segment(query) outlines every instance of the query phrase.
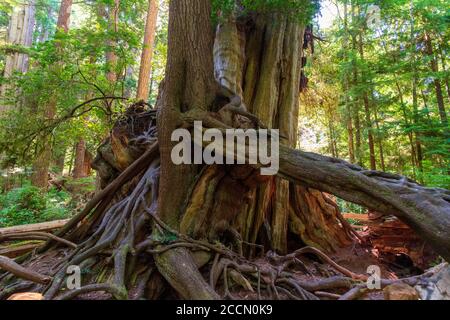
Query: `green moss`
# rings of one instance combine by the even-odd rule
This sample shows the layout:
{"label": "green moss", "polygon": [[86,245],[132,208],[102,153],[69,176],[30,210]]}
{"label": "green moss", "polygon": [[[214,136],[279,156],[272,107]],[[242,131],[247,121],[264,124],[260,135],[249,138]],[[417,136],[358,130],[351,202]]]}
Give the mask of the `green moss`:
{"label": "green moss", "polygon": [[214,21],[217,21],[228,16],[230,14],[238,7],[242,9],[242,14],[246,14],[249,12],[256,12],[264,14],[279,13],[297,20],[302,24],[306,24],[310,23],[313,17],[319,12],[320,6],[320,1],[316,0],[212,0],[213,10],[213,17]]}

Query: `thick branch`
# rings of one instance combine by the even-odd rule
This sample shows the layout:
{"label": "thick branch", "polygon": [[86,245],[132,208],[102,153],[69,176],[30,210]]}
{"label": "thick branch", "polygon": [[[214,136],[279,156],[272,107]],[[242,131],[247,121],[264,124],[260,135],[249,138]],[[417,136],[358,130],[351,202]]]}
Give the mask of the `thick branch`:
{"label": "thick branch", "polygon": [[40,274],[31,270],[26,269],[12,260],[6,257],[0,256],[0,268],[9,272],[20,278],[41,284],[47,284],[51,279],[51,277]]}
{"label": "thick branch", "polygon": [[333,194],[343,199],[383,213],[395,215],[406,223],[433,246],[435,250],[443,256],[446,260],[450,261],[450,190],[434,188],[426,188],[402,176],[382,172],[367,170],[338,159],[323,156],[292,149],[284,146],[280,146],[280,168],[279,175],[291,181]]}

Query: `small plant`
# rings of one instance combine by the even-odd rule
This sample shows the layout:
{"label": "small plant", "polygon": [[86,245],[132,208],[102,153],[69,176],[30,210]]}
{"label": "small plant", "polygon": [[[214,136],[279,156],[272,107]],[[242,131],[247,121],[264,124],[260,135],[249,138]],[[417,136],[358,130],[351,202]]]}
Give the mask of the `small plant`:
{"label": "small plant", "polygon": [[69,216],[69,211],[66,205],[70,199],[70,195],[62,191],[59,191],[53,188],[46,192],[30,185],[26,185],[12,190],[9,192],[0,196],[0,227],[4,227],[49,221],[65,218]]}

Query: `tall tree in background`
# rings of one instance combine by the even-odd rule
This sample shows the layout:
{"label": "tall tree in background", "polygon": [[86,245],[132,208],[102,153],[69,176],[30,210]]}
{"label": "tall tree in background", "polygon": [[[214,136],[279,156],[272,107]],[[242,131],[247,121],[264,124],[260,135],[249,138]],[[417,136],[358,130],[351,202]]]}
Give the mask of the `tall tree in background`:
{"label": "tall tree in background", "polygon": [[[35,6],[36,0],[31,0],[25,4],[18,4],[13,10],[8,29],[7,38],[7,43],[11,46],[10,53],[6,55],[3,77],[6,79],[11,77],[14,72],[25,73],[28,68],[28,53],[23,52],[26,47],[30,47],[32,45],[33,37],[33,32],[35,24],[35,14],[36,10]],[[6,110],[4,104],[1,99],[6,99],[9,90],[14,89],[6,83],[0,86],[0,115]]]}
{"label": "tall tree in background", "polygon": [[86,148],[86,143],[84,139],[80,139],[75,148],[75,157],[74,162],[73,177],[76,179],[82,178],[87,176],[86,166],[90,166],[90,164],[88,160],[86,156],[87,151]]}
{"label": "tall tree in background", "polygon": [[[370,165],[371,170],[376,170],[376,162],[375,147],[373,133],[371,114],[371,102],[369,98],[369,95],[368,91],[371,91],[371,84],[368,83],[367,78],[367,73],[368,71],[366,67],[367,72],[363,68],[363,72],[361,74],[362,98],[364,105],[365,116],[365,120],[368,138]],[[359,20],[361,20],[358,16],[358,21],[355,22],[358,26],[358,46],[359,58],[362,64],[365,64],[364,51],[363,34],[364,28],[364,24]],[[361,14],[359,11],[359,17]],[[371,93],[370,97],[372,97]]]}
{"label": "tall tree in background", "polygon": [[[48,179],[49,169],[52,157],[52,142],[48,134],[44,133],[41,137],[38,146],[36,159],[33,164],[31,180],[33,185],[42,188],[48,188]],[[57,31],[55,32],[67,33],[69,29],[70,17],[72,4],[72,0],[62,0],[58,16],[57,25]],[[44,109],[44,119],[50,121],[54,119],[56,113],[57,101],[56,95],[52,95]],[[53,68],[60,68],[61,62],[57,62]],[[58,50],[58,44],[57,46],[57,52]]]}
{"label": "tall tree in background", "polygon": [[107,72],[107,78],[113,89],[117,80],[117,65],[118,59],[117,55],[115,51],[117,45],[116,40],[116,35],[119,29],[120,0],[114,0],[113,5],[111,6],[105,6],[104,4],[100,4],[100,10],[104,17],[107,21],[109,34],[107,44],[109,48],[106,54],[106,59],[108,71]]}
{"label": "tall tree in background", "polygon": [[147,17],[145,27],[143,50],[142,50],[140,67],[138,83],[137,92],[137,99],[147,101],[149,94],[149,87],[151,75],[151,71],[153,51],[155,37],[156,25],[158,14],[158,5],[157,0],[149,0],[148,7]]}
{"label": "tall tree in background", "polygon": [[439,70],[438,63],[434,51],[431,36],[427,31],[424,35],[425,48],[426,48],[425,52],[428,57],[431,70],[434,74],[433,79],[434,77],[433,81],[435,88],[436,97],[439,113],[441,120],[442,124],[446,127],[448,126],[448,122],[447,115],[444,102],[443,92],[440,80],[438,76]]}
{"label": "tall tree in background", "polygon": [[344,70],[343,75],[344,101],[344,105],[346,112],[346,122],[348,141],[348,150],[349,158],[351,163],[356,163],[355,152],[354,136],[353,125],[352,112],[350,104],[349,92],[350,88],[350,79],[347,68],[347,65],[350,60],[348,56],[349,48],[349,29],[348,22],[349,18],[348,9],[348,2],[349,1],[345,0],[343,4],[344,8],[344,13],[343,22],[344,26],[343,47],[343,56]]}

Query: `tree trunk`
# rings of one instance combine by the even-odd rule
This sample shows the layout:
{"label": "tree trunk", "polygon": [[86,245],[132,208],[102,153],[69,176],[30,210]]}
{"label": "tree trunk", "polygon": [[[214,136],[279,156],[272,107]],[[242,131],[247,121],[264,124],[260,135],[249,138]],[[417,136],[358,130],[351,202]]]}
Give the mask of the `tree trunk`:
{"label": "tree trunk", "polygon": [[158,12],[158,5],[157,0],[149,0],[148,10],[147,15],[144,38],[143,50],[142,51],[138,83],[137,92],[137,99],[147,101],[149,94],[149,84],[150,80],[153,50]]}
{"label": "tree trunk", "polygon": [[[33,36],[32,38],[35,22],[35,0],[32,0],[27,4],[14,8],[8,30],[8,38],[7,40],[9,44],[30,47],[32,44]],[[7,77],[11,76],[14,71],[18,71],[22,73],[26,72],[28,68],[28,55],[23,53],[16,52],[6,56],[4,76]]]}
{"label": "tree trunk", "polygon": [[434,54],[433,45],[429,34],[425,32],[425,42],[426,52],[430,59],[430,67],[433,73],[434,83],[437,103],[440,117],[442,123],[447,130],[448,123],[447,114],[445,109],[444,100],[441,83],[437,75],[438,71],[439,73],[438,64],[436,58]]}
{"label": "tree trunk", "polygon": [[[118,58],[115,52],[116,42],[113,37],[107,40],[107,44],[109,47],[106,53],[107,73],[107,78],[113,87],[117,79],[117,64]],[[117,33],[118,31],[119,14],[120,4],[120,0],[114,0],[113,6],[109,7],[107,12],[105,4],[99,4],[101,13],[108,22],[108,31],[112,33]]]}
{"label": "tree trunk", "polygon": [[[42,188],[48,188],[48,174],[52,156],[52,142],[49,135],[45,134],[39,137],[39,146],[35,161],[33,164],[33,173],[31,179],[33,185]],[[67,32],[69,24],[72,2],[72,0],[62,0],[58,17],[57,32]],[[51,121],[56,116],[57,101],[57,97],[51,96],[45,109],[44,119]],[[53,68],[59,68],[60,63],[57,63]]]}
{"label": "tree trunk", "polygon": [[444,40],[439,43],[439,53],[441,61],[442,68],[445,75],[444,81],[446,86],[447,95],[447,99],[450,104],[450,79],[449,74],[446,69],[446,56],[442,47],[442,42],[446,40]]}
{"label": "tree trunk", "polygon": [[[360,106],[361,100],[359,96],[355,96],[352,100],[352,104],[353,116],[355,127],[355,141],[356,139],[355,148],[355,152],[356,162],[362,167],[364,162],[363,157],[362,141],[360,114]],[[353,88],[356,88],[358,84],[358,73],[356,57],[356,52],[358,52],[356,34],[353,29],[351,33],[352,43],[352,50],[353,54],[352,59],[352,84]],[[351,20],[354,25],[356,24],[355,9],[355,5],[353,1],[351,3]],[[361,82],[364,78],[362,74]],[[354,29],[357,26],[353,26]]]}
{"label": "tree trunk", "polygon": [[[412,1],[410,3],[410,18],[411,26],[410,30],[411,50],[411,54],[412,58],[411,62],[412,72],[412,88],[413,110],[413,122],[416,127],[419,126],[418,98],[417,89],[418,85],[416,60],[416,47],[417,43],[415,37],[415,28],[414,9],[414,5]],[[422,147],[420,139],[420,132],[417,130],[415,130],[415,148],[417,157],[416,162],[420,173],[423,173],[423,160]]]}
{"label": "tree trunk", "polygon": [[381,133],[379,124],[378,113],[376,106],[374,106],[374,118],[377,131],[377,139],[379,151],[380,160],[381,168],[382,171],[386,171],[384,156],[383,141],[382,136],[381,138]]}
{"label": "tree trunk", "polygon": [[[11,45],[17,45],[25,47],[29,47],[32,45],[35,22],[35,0],[31,0],[26,4],[21,4],[14,8],[8,28],[7,43]],[[3,76],[6,79],[10,78],[15,72],[24,73],[28,70],[28,56],[26,53],[18,52],[13,52],[5,56],[5,64]],[[9,84],[5,83],[0,86],[0,97],[13,96],[12,94],[8,94],[8,91],[13,89]],[[4,102],[0,102],[0,115],[8,109],[7,105],[11,105],[11,102],[6,101]]]}
{"label": "tree trunk", "polygon": [[82,178],[86,176],[85,171],[85,163],[86,145],[85,141],[81,138],[76,145],[75,150],[75,160],[73,173],[73,177],[76,179]]}
{"label": "tree trunk", "polygon": [[[344,91],[344,100],[346,111],[346,123],[348,138],[348,149],[349,159],[351,163],[355,163],[355,150],[353,128],[352,111],[350,106],[349,91],[350,90],[349,85],[349,76],[345,70],[343,87]],[[348,58],[347,54],[348,50],[348,37],[349,33],[348,28],[348,13],[347,0],[344,3],[344,59],[346,62]]]}
{"label": "tree trunk", "polygon": [[[366,88],[364,88],[363,97],[365,116],[366,127],[368,131],[368,141],[369,149],[370,163],[370,167],[372,170],[376,170],[376,163],[375,148],[373,134],[372,122],[371,117],[370,102],[368,93]],[[359,46],[359,52],[361,60],[364,61],[364,52],[362,36],[361,31],[358,36],[359,38],[358,44]],[[362,79],[362,83],[365,87],[369,84],[365,81],[365,77],[363,74],[361,78]]]}
{"label": "tree trunk", "polygon": [[[43,189],[47,189],[48,183],[49,166],[51,159],[52,155],[51,148],[43,146],[43,150],[37,154],[36,158],[33,163],[32,168],[31,182],[33,186]],[[45,142],[49,142],[47,139]]]}
{"label": "tree trunk", "polygon": [[66,33],[69,31],[70,20],[72,5],[73,0],[62,0],[60,7],[57,23],[57,28]]}
{"label": "tree trunk", "polygon": [[67,149],[65,147],[57,157],[56,155],[55,164],[56,168],[57,166],[58,172],[58,173],[62,175],[64,171],[66,158],[66,153]]}

